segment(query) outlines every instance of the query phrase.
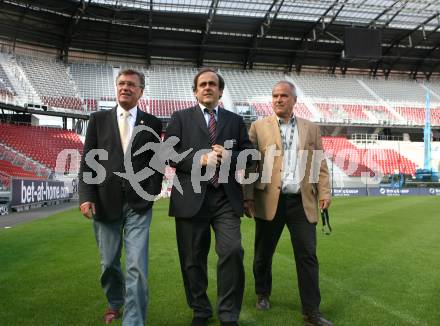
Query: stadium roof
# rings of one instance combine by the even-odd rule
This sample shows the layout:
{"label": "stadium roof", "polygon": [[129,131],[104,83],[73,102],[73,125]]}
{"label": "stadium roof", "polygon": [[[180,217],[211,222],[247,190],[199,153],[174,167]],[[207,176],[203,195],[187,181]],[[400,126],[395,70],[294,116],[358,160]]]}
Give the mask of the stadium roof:
{"label": "stadium roof", "polygon": [[[305,66],[325,67],[331,70],[353,68],[369,69],[374,74],[395,71],[408,71],[415,76],[422,73],[429,77],[432,73],[440,71],[440,0],[250,0],[38,0],[32,1],[0,0],[0,36],[12,41],[43,45],[58,48],[62,57],[66,57],[71,50],[77,50],[144,58],[148,63],[155,58],[186,59],[200,66],[207,61],[240,64],[243,68],[252,69],[256,64],[267,65],[274,64],[299,71]],[[347,58],[343,56],[345,27],[355,27],[380,30],[382,42],[382,57],[378,59]]]}

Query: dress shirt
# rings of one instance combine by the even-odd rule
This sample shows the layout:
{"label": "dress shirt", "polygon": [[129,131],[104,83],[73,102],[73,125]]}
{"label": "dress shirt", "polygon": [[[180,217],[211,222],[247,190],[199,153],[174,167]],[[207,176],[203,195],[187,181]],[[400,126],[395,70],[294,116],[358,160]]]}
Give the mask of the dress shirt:
{"label": "dress shirt", "polygon": [[[129,134],[128,132],[129,139],[131,139],[137,116],[137,106],[136,106],[129,110],[130,114],[127,118],[128,122],[129,130]],[[125,111],[119,104],[117,107],[117,115],[118,127],[122,122],[123,124],[123,112]]]}
{"label": "dress shirt", "polygon": [[287,124],[283,119],[278,118],[278,123],[280,130],[281,137],[283,145],[283,169],[281,179],[281,192],[285,194],[296,194],[300,192],[299,167],[297,163],[298,155],[298,129],[296,125],[294,116],[293,115]]}
{"label": "dress shirt", "polygon": [[[205,113],[205,108],[206,109],[210,110],[207,107],[199,103],[199,107],[201,108],[204,118],[206,122],[207,127],[209,123],[210,114],[206,112]],[[213,110],[214,112],[214,116],[217,123],[218,120],[218,106],[216,106]]]}

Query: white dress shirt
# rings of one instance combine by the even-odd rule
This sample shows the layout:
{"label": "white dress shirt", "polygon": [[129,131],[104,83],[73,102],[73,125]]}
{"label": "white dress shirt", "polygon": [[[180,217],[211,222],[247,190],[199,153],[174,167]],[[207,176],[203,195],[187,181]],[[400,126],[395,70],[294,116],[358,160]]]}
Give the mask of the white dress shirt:
{"label": "white dress shirt", "polygon": [[[205,113],[205,109],[207,109],[207,107],[199,103],[198,103],[201,109],[207,125],[208,127],[209,122],[210,114],[206,112]],[[217,123],[218,121],[218,105],[213,109],[214,112],[214,116]]]}
{"label": "white dress shirt", "polygon": [[[129,130],[128,136],[129,134],[129,139],[131,139],[137,116],[137,106],[136,106],[129,110],[130,114],[127,118],[128,122]],[[117,107],[117,117],[118,125],[119,127],[122,122],[123,124],[123,112],[125,111],[119,104]]]}
{"label": "white dress shirt", "polygon": [[293,116],[287,124],[283,119],[278,118],[278,122],[283,146],[283,169],[281,179],[281,192],[285,194],[296,194],[300,192],[299,168],[299,164],[297,164],[298,158],[298,130],[295,119]]}

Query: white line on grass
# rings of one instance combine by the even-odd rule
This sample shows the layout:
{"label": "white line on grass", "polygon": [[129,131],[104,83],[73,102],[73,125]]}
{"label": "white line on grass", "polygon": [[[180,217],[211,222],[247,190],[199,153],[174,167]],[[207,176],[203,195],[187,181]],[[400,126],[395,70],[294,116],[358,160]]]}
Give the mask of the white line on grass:
{"label": "white line on grass", "polygon": [[[348,287],[343,285],[343,283],[324,274],[320,271],[320,279],[325,281],[346,292],[353,296],[355,296],[368,303],[376,307],[380,308],[384,311],[396,317],[397,317],[403,321],[413,325],[428,325],[428,323],[424,321],[421,321],[410,315],[406,313],[393,309],[385,304],[378,301],[373,297],[362,294],[362,292]],[[277,256],[286,261],[292,264],[293,260],[292,256],[291,258],[287,257],[287,255],[277,251]]]}
{"label": "white line on grass", "polygon": [[320,278],[342,290],[348,293],[353,296],[355,296],[368,303],[376,307],[380,308],[386,312],[410,324],[415,325],[428,325],[428,323],[424,321],[421,321],[412,316],[408,314],[391,308],[385,304],[378,301],[373,297],[362,294],[362,291],[355,290],[343,285],[343,283],[320,272]]}

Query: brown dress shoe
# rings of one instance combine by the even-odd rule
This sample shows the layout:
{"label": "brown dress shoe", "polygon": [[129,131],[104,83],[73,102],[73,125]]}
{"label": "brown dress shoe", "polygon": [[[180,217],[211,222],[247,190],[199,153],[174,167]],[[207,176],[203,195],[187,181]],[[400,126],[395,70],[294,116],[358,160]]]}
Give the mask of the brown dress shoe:
{"label": "brown dress shoe", "polygon": [[106,308],[108,309],[105,311],[103,319],[105,324],[110,324],[115,320],[120,318],[121,316],[121,314],[119,310],[117,309]]}
{"label": "brown dress shoe", "polygon": [[259,310],[268,310],[270,307],[269,297],[264,295],[258,295],[257,297],[256,308]]}
{"label": "brown dress shoe", "polygon": [[303,313],[303,317],[305,325],[310,326],[333,326],[333,323],[330,321],[324,318],[322,314],[319,312],[317,313]]}

